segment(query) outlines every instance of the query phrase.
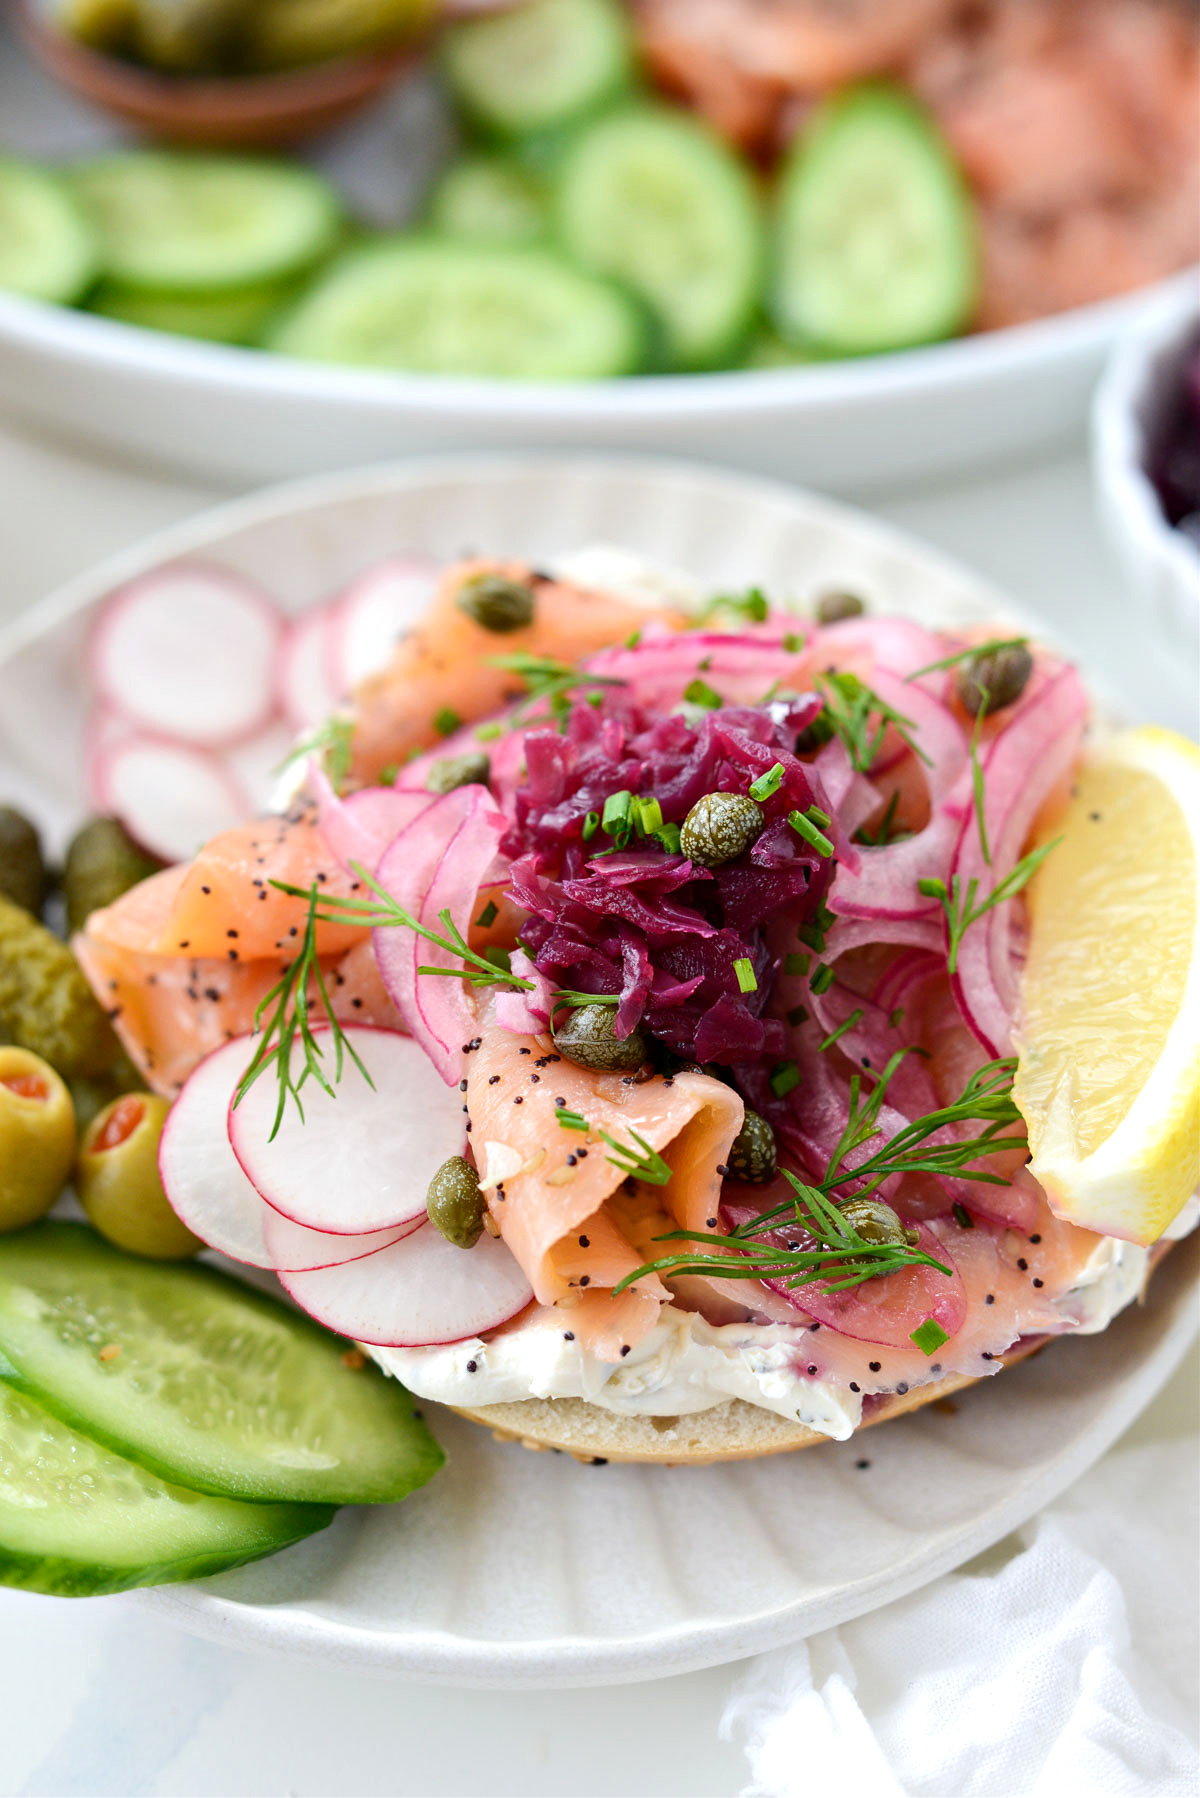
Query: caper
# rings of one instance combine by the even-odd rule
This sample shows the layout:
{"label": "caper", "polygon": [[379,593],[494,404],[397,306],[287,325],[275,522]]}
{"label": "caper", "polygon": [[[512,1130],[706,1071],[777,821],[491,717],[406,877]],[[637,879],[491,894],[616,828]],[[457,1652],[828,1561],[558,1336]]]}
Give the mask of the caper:
{"label": "caper", "polygon": [[818,601],[815,608],[816,619],[822,625],[831,625],[850,618],[862,616],[866,610],[865,602],[858,596],[848,591],[834,590],[823,595]]}
{"label": "caper", "polygon": [[558,1014],[559,1020],[553,1031],[554,1046],[567,1059],[581,1066],[600,1071],[632,1071],[641,1066],[648,1054],[648,1042],[643,1032],[636,1028],[625,1038],[617,1038],[616,1031],[615,1007],[601,1004],[575,1006]]}
{"label": "caper", "polygon": [[753,1184],[766,1184],[774,1178],[777,1167],[777,1146],[774,1132],[767,1120],[752,1110],[746,1109],[742,1127],[734,1141],[727,1157],[729,1172],[735,1179]]}
{"label": "caper", "polygon": [[493,573],[483,573],[466,579],[458,591],[456,603],[460,610],[487,631],[498,634],[507,634],[524,628],[532,624],[535,608],[535,595],[530,584]]}
{"label": "caper", "polygon": [[898,1246],[908,1245],[916,1241],[917,1233],[907,1228],[892,1207],[877,1198],[853,1196],[839,1204],[839,1208],[847,1223],[868,1243],[881,1245]]}
{"label": "caper", "polygon": [[158,1171],[158,1144],[169,1107],[164,1098],[146,1093],[126,1094],[107,1105],[84,1130],[75,1169],[75,1188],[83,1209],[98,1232],[118,1247],[151,1260],[176,1260],[197,1253],[205,1244],[181,1222],[167,1200]]}
{"label": "caper", "polygon": [[474,784],[488,785],[490,777],[490,757],[481,750],[452,757],[440,758],[431,764],[426,777],[426,790],[433,793],[445,794],[463,786]]}
{"label": "caper", "polygon": [[763,829],[764,821],[760,807],[745,794],[717,791],[704,796],[693,805],[681,829],[680,851],[700,866],[715,867],[733,861],[752,845]]}
{"label": "caper", "polygon": [[960,668],[956,682],[957,697],[970,716],[987,715],[1009,706],[1021,696],[1033,671],[1033,657],[1026,644],[1017,645],[974,656]]}
{"label": "caper", "polygon": [[70,1174],[75,1150],[75,1117],[70,1095],[62,1079],[44,1059],[21,1047],[0,1047],[0,1232],[20,1228],[43,1216],[59,1198]]}
{"label": "caper", "polygon": [[66,900],[68,926],[72,933],[81,930],[92,911],[108,906],[133,886],[161,868],[162,863],[140,848],[116,819],[96,817],[83,826],[73,837],[66,854],[62,882]]}
{"label": "caper", "polygon": [[0,892],[34,916],[40,914],[47,884],[45,863],[37,830],[23,814],[8,806],[0,806]]}
{"label": "caper", "polygon": [[437,1230],[452,1244],[464,1249],[472,1248],[482,1234],[485,1206],[477,1173],[462,1156],[453,1156],[443,1163],[430,1182],[427,1193],[428,1216]]}

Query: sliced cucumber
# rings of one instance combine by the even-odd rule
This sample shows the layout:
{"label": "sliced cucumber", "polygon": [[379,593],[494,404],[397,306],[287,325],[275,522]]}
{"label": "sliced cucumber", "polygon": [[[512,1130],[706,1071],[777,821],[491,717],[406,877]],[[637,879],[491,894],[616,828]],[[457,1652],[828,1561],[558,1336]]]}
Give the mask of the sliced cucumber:
{"label": "sliced cucumber", "polygon": [[333,1514],[332,1506],[250,1503],[205,1496],[166,1483],[67,1426],[18,1391],[0,1385],[0,1583],[59,1596],[93,1595],[202,1576],[255,1560],[327,1526]]}
{"label": "sliced cucumber", "polygon": [[973,202],[951,154],[928,113],[908,94],[881,84],[867,84],[841,94],[821,108],[793,147],[780,180],[772,309],[780,334],[799,347],[810,345],[827,354],[855,355],[903,348],[948,337],[965,326],[974,306],[978,282],[978,244]]}
{"label": "sliced cucumber", "polygon": [[444,66],[453,96],[472,121],[486,130],[508,137],[527,136],[567,125],[594,111],[629,85],[634,69],[633,38],[628,15],[620,0],[529,0],[516,8],[456,25],[445,35]]}
{"label": "sliced cucumber", "polygon": [[477,156],[455,161],[444,171],[429,197],[428,215],[431,228],[448,236],[497,245],[524,245],[545,237],[548,221],[548,207],[545,193],[535,180],[513,157]]}
{"label": "sliced cucumber", "polygon": [[681,112],[642,108],[611,115],[586,128],[564,161],[558,188],[557,224],[563,245],[582,266],[625,283],[654,309],[663,324],[669,367],[704,370],[735,358],[760,302],[763,273],[763,229],[756,189],[746,166],[702,125]]}
{"label": "sliced cucumber", "polygon": [[122,285],[163,294],[209,294],[283,278],[311,266],[336,244],[342,225],[341,205],[332,187],[303,165],[241,156],[129,150],[77,165],[70,172],[71,185],[99,231],[103,274]]}
{"label": "sliced cucumber", "polygon": [[81,209],[62,181],[50,171],[0,155],[0,289],[50,302],[68,304],[78,299],[95,278],[99,260],[97,238]]}
{"label": "sliced cucumber", "polygon": [[296,296],[297,284],[290,279],[213,294],[193,295],[165,295],[103,281],[88,302],[89,310],[109,318],[149,329],[236,345],[257,345],[270,324]]}
{"label": "sliced cucumber", "polygon": [[377,368],[536,380],[590,379],[636,372],[646,357],[647,332],[638,307],[622,293],[567,264],[551,250],[507,248],[419,238],[391,238],[347,253],[323,276],[268,339],[269,348],[298,357]]}
{"label": "sliced cucumber", "polygon": [[0,1240],[0,1352],[9,1366],[0,1373],[64,1421],[163,1477],[204,1492],[243,1499],[327,1503],[376,1503],[400,1499],[432,1477],[444,1460],[401,1387],[367,1367],[346,1365],[344,1344],[275,1300],[209,1267],[149,1263],[114,1249],[84,1225],[49,1221]]}

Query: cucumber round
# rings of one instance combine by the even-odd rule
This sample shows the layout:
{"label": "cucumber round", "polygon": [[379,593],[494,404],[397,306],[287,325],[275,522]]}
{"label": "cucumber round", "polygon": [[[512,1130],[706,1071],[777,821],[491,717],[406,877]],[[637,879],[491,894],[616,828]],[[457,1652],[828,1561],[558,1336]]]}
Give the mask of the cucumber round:
{"label": "cucumber round", "polygon": [[70,1428],[17,1390],[0,1385],[0,1584],[61,1596],[95,1595],[212,1574],[261,1557],[326,1527],[334,1513],[332,1506],[250,1503],[205,1496],[169,1484]]}
{"label": "cucumber round", "polygon": [[663,326],[667,364],[674,369],[707,369],[735,359],[759,308],[764,268],[764,232],[757,192],[747,167],[705,127],[687,115],[665,109],[640,108],[611,115],[586,128],[564,160],[557,193],[558,235],[579,265],[626,284],[654,310]]}
{"label": "cucumber round", "polygon": [[390,238],[353,250],[333,264],[268,338],[268,347],[296,357],[382,369],[548,381],[597,378],[635,373],[646,359],[646,324],[636,304],[610,285],[574,268],[549,249],[498,247],[436,239]]}
{"label": "cucumber round", "polygon": [[51,172],[7,156],[0,156],[0,289],[53,303],[70,304],[79,298],[94,281],[99,260],[97,239],[81,208],[61,180]]}
{"label": "cucumber round", "polygon": [[68,173],[72,188],[98,230],[103,275],[124,286],[165,294],[203,295],[285,278],[309,267],[336,245],[342,226],[341,201],[326,181],[302,165],[243,156],[131,150],[77,165]]}
{"label": "cucumber round", "polygon": [[438,179],[429,198],[428,217],[431,229],[451,237],[496,245],[525,245],[547,235],[547,199],[538,184],[512,157],[474,156],[452,163]]}
{"label": "cucumber round", "polygon": [[442,62],[454,99],[475,124],[502,137],[520,137],[558,129],[598,109],[630,84],[634,68],[633,38],[629,18],[620,0],[526,0],[525,4],[494,15],[460,23],[446,33]]}
{"label": "cucumber round", "polygon": [[909,347],[949,337],[966,326],[975,304],[979,277],[978,236],[973,201],[953,157],[930,116],[909,94],[882,84],[868,84],[844,92],[820,108],[793,147],[783,171],[778,194],[772,310],[777,329],[790,343],[833,355],[857,355]]}
{"label": "cucumber round", "polygon": [[161,294],[103,281],[88,301],[88,309],[104,317],[144,328],[229,344],[248,346],[257,344],[270,324],[296,296],[296,283],[287,279],[214,294],[186,295]]}
{"label": "cucumber round", "polygon": [[0,1240],[0,1356],[0,1378],[10,1381],[64,1421],[165,1479],[220,1496],[261,1501],[349,1504],[397,1501],[432,1477],[444,1460],[401,1387],[368,1366],[346,1365],[345,1344],[279,1302],[208,1266],[147,1263],[112,1247],[86,1226],[50,1221]]}

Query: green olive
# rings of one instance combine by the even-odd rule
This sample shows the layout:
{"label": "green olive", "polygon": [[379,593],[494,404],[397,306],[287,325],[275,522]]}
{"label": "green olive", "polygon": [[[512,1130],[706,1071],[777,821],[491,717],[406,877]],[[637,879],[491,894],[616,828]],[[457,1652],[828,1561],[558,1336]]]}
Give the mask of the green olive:
{"label": "green olive", "polygon": [[35,916],[40,915],[47,884],[47,874],[37,830],[23,814],[9,806],[0,806],[0,893]]}
{"label": "green olive", "polygon": [[905,1226],[895,1211],[883,1201],[871,1196],[862,1197],[853,1196],[840,1203],[839,1209],[849,1225],[868,1243],[882,1245],[912,1245],[918,1240],[917,1232]]}
{"label": "green olive", "polygon": [[956,682],[956,694],[963,707],[971,716],[988,715],[1009,706],[1021,696],[1033,671],[1033,656],[1025,644],[1017,644],[1010,647],[974,656],[960,668]]}
{"label": "green olive", "polygon": [[464,786],[472,784],[488,785],[490,777],[490,760],[488,755],[481,751],[472,751],[458,756],[441,758],[432,763],[426,777],[426,790],[432,793],[445,794]]}
{"label": "green olive", "polygon": [[704,796],[693,805],[685,820],[680,833],[680,851],[693,862],[706,867],[720,866],[734,860],[752,845],[763,829],[764,821],[760,807],[746,795],[717,791]]}
{"label": "green olive", "polygon": [[867,609],[864,602],[859,596],[847,591],[833,590],[823,595],[818,601],[815,608],[815,616],[820,625],[830,625],[848,619],[864,615]]}
{"label": "green olive", "polygon": [[169,1107],[167,1101],[155,1094],[126,1094],[107,1105],[90,1123],[81,1139],[75,1171],[75,1189],[88,1218],[99,1233],[119,1248],[151,1260],[176,1260],[195,1254],[205,1245],[180,1220],[167,1201],[158,1172],[158,1144]]}
{"label": "green olive", "polygon": [[774,1132],[767,1120],[752,1110],[746,1109],[742,1127],[734,1141],[727,1158],[727,1164],[731,1177],[752,1184],[766,1184],[774,1178],[777,1168],[777,1146]]}
{"label": "green olive", "polygon": [[69,1092],[59,1075],[41,1058],[22,1047],[0,1047],[0,1232],[20,1228],[43,1216],[58,1200],[70,1175],[75,1149],[75,1116]]}
{"label": "green olive", "polygon": [[219,73],[230,61],[242,0],[136,0],[133,34],[133,55],[153,67],[175,74]]}
{"label": "green olive", "polygon": [[636,1028],[626,1037],[618,1038],[616,1034],[615,1006],[591,1004],[572,1007],[565,1013],[558,1014],[561,1021],[552,1031],[555,1048],[567,1059],[578,1065],[599,1071],[616,1071],[629,1072],[638,1069],[646,1059],[649,1048],[644,1033]]}
{"label": "green olive", "polygon": [[528,627],[533,621],[535,609],[535,594],[530,584],[492,573],[483,573],[467,579],[457,592],[456,603],[460,610],[487,631],[498,634],[506,634]]}
{"label": "green olive", "polygon": [[428,1215],[435,1228],[451,1243],[463,1249],[470,1249],[478,1241],[484,1226],[485,1203],[481,1192],[477,1173],[462,1156],[452,1156],[436,1171],[428,1187],[427,1198]]}
{"label": "green olive", "polygon": [[68,926],[72,933],[82,929],[92,911],[108,906],[133,886],[161,868],[163,864],[140,848],[116,819],[95,817],[82,827],[71,840],[65,859],[62,881],[66,901]]}

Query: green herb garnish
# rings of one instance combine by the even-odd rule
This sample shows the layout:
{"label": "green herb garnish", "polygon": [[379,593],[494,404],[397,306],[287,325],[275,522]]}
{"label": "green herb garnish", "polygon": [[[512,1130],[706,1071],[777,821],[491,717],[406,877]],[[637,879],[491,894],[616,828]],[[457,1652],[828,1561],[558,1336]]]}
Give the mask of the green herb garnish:
{"label": "green herb garnish", "polygon": [[769,1077],[769,1083],[776,1098],[783,1098],[801,1083],[801,1075],[797,1063],[792,1059],[776,1066]]}
{"label": "green herb garnish", "polygon": [[733,966],[740,992],[744,994],[753,992],[758,990],[758,983],[752,962],[749,957],[739,957],[734,961]]}
{"label": "green herb garnish", "polygon": [[711,710],[719,709],[724,703],[722,696],[704,680],[697,678],[692,680],[684,690],[683,699],[690,704]]}
{"label": "green herb garnish", "polygon": [[773,766],[753,781],[749,788],[749,796],[757,802],[762,803],[778,791],[782,783],[785,771],[782,763],[776,762]]}
{"label": "green herb garnish", "polygon": [[[823,856],[832,856],[834,852],[834,844],[823,832],[811,816],[798,810],[793,810],[788,816],[788,823],[796,832]],[[810,813],[817,808],[809,808]]]}
{"label": "green herb garnish", "polygon": [[929,766],[932,760],[917,744],[910,733],[915,728],[912,720],[892,707],[852,672],[818,673],[814,678],[814,685],[824,702],[823,718],[833,733],[845,743],[852,765],[858,772],[868,773],[882,744],[889,724],[894,728],[911,751]]}
{"label": "green herb garnish", "polygon": [[666,1185],[672,1177],[670,1167],[639,1132],[631,1127],[629,1133],[637,1147],[632,1149],[602,1129],[596,1133],[616,1152],[605,1159],[625,1175],[655,1185]]}
{"label": "green herb garnish", "polygon": [[349,718],[334,714],[295,746],[274,770],[277,775],[301,760],[318,759],[335,793],[340,794],[351,769],[353,754],[354,722]]}
{"label": "green herb garnish", "polygon": [[548,658],[519,653],[488,658],[488,664],[517,676],[524,682],[530,698],[512,713],[509,722],[513,728],[526,723],[541,705],[546,705],[553,714],[561,716],[569,709],[571,696],[582,688],[596,689],[627,684],[623,679],[593,674],[572,665]]}
{"label": "green herb garnish", "polygon": [[963,889],[962,876],[953,875],[948,889],[945,881],[939,878],[922,878],[917,884],[922,895],[936,900],[946,916],[948,936],[948,972],[956,973],[959,949],[966,931],[992,908],[1016,896],[1026,885],[1046,857],[1063,839],[1059,837],[1037,848],[1021,859],[992,892],[976,903],[979,879],[973,876]]}
{"label": "green herb garnish", "polygon": [[904,677],[907,684],[931,673],[950,669],[974,658],[1026,646],[1029,640],[1025,635],[1012,638],[990,640],[967,648],[913,671]]}
{"label": "green herb garnish", "polygon": [[927,1358],[933,1355],[949,1338],[949,1334],[930,1315],[910,1335],[910,1339]]}
{"label": "green herb garnish", "polygon": [[696,614],[695,621],[696,626],[702,626],[722,611],[730,613],[755,623],[765,623],[769,614],[769,602],[760,588],[753,586],[740,595],[734,594],[718,594],[709,599]]}
{"label": "green herb garnish", "polygon": [[865,1014],[863,1008],[855,1008],[819,1045],[819,1051],[823,1052],[834,1045],[861,1021]]}

